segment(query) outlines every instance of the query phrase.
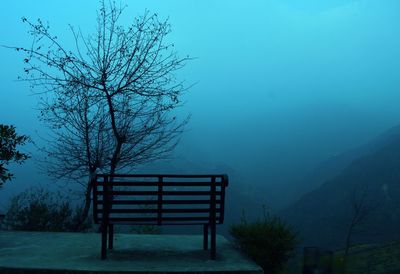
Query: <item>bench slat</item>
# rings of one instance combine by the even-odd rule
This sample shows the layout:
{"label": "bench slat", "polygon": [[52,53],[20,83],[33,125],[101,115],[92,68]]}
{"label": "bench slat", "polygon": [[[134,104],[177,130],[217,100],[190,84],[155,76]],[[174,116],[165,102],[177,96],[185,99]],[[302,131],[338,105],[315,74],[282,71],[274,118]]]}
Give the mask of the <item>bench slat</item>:
{"label": "bench slat", "polygon": [[[157,186],[158,184],[157,182],[153,182],[137,181],[115,181],[110,185],[115,186]],[[102,182],[98,182],[97,185],[103,187],[105,184]]]}
{"label": "bench slat", "polygon": [[[113,200],[108,202],[113,205],[141,205],[141,204],[145,205],[149,205],[153,204],[154,205],[158,204],[158,200]],[[171,204],[169,205],[176,204],[192,204],[196,205],[203,204],[210,204],[210,200],[163,200],[163,204]],[[98,200],[98,204],[102,205],[103,204],[104,204],[103,200]],[[216,204],[221,204],[221,200],[216,200]]]}
{"label": "bench slat", "polygon": [[[204,225],[209,223],[206,221],[187,221],[177,222],[165,221],[167,222],[162,222],[161,226],[162,225]],[[123,225],[157,225],[157,223],[146,222],[130,221],[120,221],[116,222],[110,222],[110,224]],[[217,224],[221,224],[221,222],[217,222]]]}
{"label": "bench slat", "polygon": [[[111,184],[113,186],[154,186],[158,186],[158,182],[154,182],[136,181],[116,181]],[[184,181],[186,182],[181,181],[183,182],[163,182],[162,185],[165,186],[206,186],[211,186],[211,182],[192,182]],[[224,186],[223,182],[215,182],[216,186]],[[104,186],[105,184],[101,182],[98,182],[97,185],[100,186]]]}
{"label": "bench slat", "polygon": [[[157,223],[158,219],[157,217],[136,217],[138,218],[132,217],[110,217],[107,219],[111,222],[152,222]],[[209,221],[209,217],[162,217],[162,221]],[[102,217],[99,217],[99,220],[102,221]]]}
{"label": "bench slat", "polygon": [[[208,213],[210,212],[209,208],[200,208],[202,209],[196,208],[162,208],[161,212],[164,213]],[[109,213],[158,213],[158,209],[124,209],[113,208],[109,210]],[[97,211],[98,215],[102,213],[101,209]],[[221,210],[216,208],[216,212],[221,212]]]}
{"label": "bench slat", "polygon": [[[212,193],[209,191],[163,191],[162,190],[161,195],[176,196],[208,196]],[[158,196],[159,192],[157,191],[130,191],[118,190],[114,190],[112,191],[107,191],[108,196],[109,195],[128,195],[126,196],[133,195],[142,196],[146,195],[150,195]],[[104,195],[104,191],[97,191],[98,196],[99,195]],[[220,195],[223,193],[220,191],[216,191],[215,193],[216,195]]]}
{"label": "bench slat", "polygon": [[[186,175],[182,174],[113,174],[112,177],[117,178],[159,178],[157,177],[171,178],[212,178],[212,177],[221,179],[222,181],[225,176],[224,174],[219,174],[215,175],[211,174],[200,174],[196,175],[190,174]],[[96,177],[102,177],[100,178],[108,177],[111,175],[109,174],[97,174]]]}

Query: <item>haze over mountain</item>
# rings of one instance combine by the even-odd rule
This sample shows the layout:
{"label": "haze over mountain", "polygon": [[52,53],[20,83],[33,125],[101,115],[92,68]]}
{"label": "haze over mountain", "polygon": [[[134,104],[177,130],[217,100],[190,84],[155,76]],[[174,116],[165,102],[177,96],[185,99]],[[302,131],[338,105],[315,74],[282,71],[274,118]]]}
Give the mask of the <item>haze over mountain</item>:
{"label": "haze over mountain", "polygon": [[[353,202],[357,199],[364,199],[364,205],[373,209],[363,224],[358,227],[354,236],[355,242],[380,242],[400,240],[399,228],[400,224],[400,127],[394,127],[367,145],[340,155],[324,163],[311,177],[315,182],[325,176],[324,181],[314,190],[305,194],[295,203],[285,209],[281,213],[286,219],[297,228],[306,245],[316,245],[334,248],[343,248],[347,227],[354,213]],[[365,191],[365,196],[360,197]]]}
{"label": "haze over mountain", "polygon": [[[171,160],[166,164],[154,163],[152,172],[225,172],[232,176],[228,199],[232,201],[227,211],[235,215],[254,200],[254,207],[264,204],[273,209],[285,207],[301,194],[318,186],[361,154],[354,151],[340,159],[335,156],[366,143],[380,133],[400,122],[399,94],[400,80],[400,38],[398,34],[400,23],[400,2],[396,0],[350,0],[314,1],[310,0],[194,1],[171,0],[145,1],[130,1],[121,19],[121,24],[128,25],[136,15],[142,15],[145,9],[170,19],[172,31],[169,37],[182,57],[188,54],[196,58],[177,74],[178,79],[186,80],[188,86],[195,83],[182,98],[184,105],[177,111],[180,116],[193,115]],[[22,0],[3,2],[0,11],[1,28],[0,45],[30,46],[32,42],[20,18],[24,16],[33,20],[40,18],[49,23],[52,31],[67,45],[74,47],[68,24],[81,28],[85,34],[94,33],[97,1],[78,1]],[[23,59],[17,52],[1,47],[0,87],[0,123],[15,124],[19,133],[30,135],[38,147],[47,145],[40,137],[47,137],[47,128],[38,120],[37,99],[26,83],[15,81],[23,72]],[[32,158],[22,166],[11,166],[17,179],[7,183],[0,192],[0,211],[5,207],[10,196],[30,186],[38,185],[76,192],[76,184],[65,185],[40,173],[37,164],[40,154],[34,145],[29,145],[24,148],[32,153]],[[302,181],[316,166],[326,159],[331,159],[315,172],[320,172]],[[137,166],[134,172],[143,172],[148,168]]]}
{"label": "haze over mountain", "polygon": [[355,160],[364,156],[375,152],[383,147],[400,138],[400,125],[391,128],[373,139],[369,142],[358,147],[349,150],[341,154],[335,155],[320,163],[295,185],[290,190],[293,194],[293,200],[298,199],[301,195],[314,189],[322,185],[322,184],[338,175]]}

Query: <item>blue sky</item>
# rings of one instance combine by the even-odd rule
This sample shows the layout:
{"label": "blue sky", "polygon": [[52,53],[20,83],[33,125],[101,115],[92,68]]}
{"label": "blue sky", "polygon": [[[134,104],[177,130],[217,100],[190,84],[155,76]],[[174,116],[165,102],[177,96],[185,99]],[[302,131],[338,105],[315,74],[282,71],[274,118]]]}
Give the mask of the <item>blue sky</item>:
{"label": "blue sky", "polygon": [[[400,81],[400,40],[399,36],[400,18],[400,2],[393,0],[333,0],[329,1],[291,0],[217,1],[175,0],[149,1],[125,1],[127,7],[121,20],[121,24],[128,24],[135,16],[140,15],[147,9],[169,19],[172,26],[171,40],[180,54],[195,57],[178,75],[189,84],[196,83],[183,97],[187,104],[179,111],[192,114],[192,119],[176,153],[178,157],[195,160],[206,164],[225,163],[249,178],[263,175],[267,182],[279,177],[283,183],[299,178],[320,161],[366,142],[388,128],[400,123],[399,93]],[[67,24],[78,26],[86,33],[94,31],[98,1],[35,1],[5,1],[0,11],[0,45],[28,45],[31,41],[26,27],[21,21],[22,16],[32,19],[40,18],[49,22],[52,31],[67,45],[73,43]],[[0,48],[0,123],[15,124],[20,132],[31,135],[35,139],[46,131],[37,119],[36,97],[32,96],[27,84],[14,81],[22,72],[22,57],[8,49]],[[292,170],[290,176],[282,173],[288,169]]]}

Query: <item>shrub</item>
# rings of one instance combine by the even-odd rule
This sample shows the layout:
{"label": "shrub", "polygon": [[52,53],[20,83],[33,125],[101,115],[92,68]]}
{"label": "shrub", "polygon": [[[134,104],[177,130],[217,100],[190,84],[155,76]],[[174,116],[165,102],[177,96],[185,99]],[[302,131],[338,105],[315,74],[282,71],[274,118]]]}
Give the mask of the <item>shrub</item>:
{"label": "shrub", "polygon": [[[56,232],[65,231],[77,231],[78,224],[81,213],[81,209],[77,207],[73,207],[66,197],[63,196],[59,193],[52,193],[41,188],[33,188],[11,198],[10,204],[7,210],[3,225],[5,229],[12,230],[45,231],[52,231]],[[89,221],[79,228],[79,231],[84,231],[89,229],[91,225]]]}
{"label": "shrub", "polygon": [[249,224],[243,216],[240,224],[231,225],[230,232],[239,248],[248,256],[263,268],[264,272],[273,274],[282,271],[287,261],[293,254],[293,252],[297,244],[296,234],[291,227],[276,216],[273,216],[266,214],[264,209],[264,217]]}

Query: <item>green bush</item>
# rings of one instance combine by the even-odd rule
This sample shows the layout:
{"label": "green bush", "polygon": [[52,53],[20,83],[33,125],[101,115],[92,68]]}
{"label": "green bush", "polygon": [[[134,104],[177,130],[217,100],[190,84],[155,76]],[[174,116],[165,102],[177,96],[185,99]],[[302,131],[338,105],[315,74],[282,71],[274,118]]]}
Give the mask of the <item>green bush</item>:
{"label": "green bush", "polygon": [[[77,226],[81,212],[80,208],[73,207],[66,197],[63,196],[59,193],[52,193],[41,188],[33,188],[11,198],[10,204],[6,212],[6,215],[2,225],[4,229],[11,230],[44,231],[52,231],[56,232],[65,231],[77,231]],[[79,228],[80,231],[84,231],[89,229],[91,225],[89,221]]]}
{"label": "green bush", "polygon": [[282,271],[286,263],[293,254],[293,252],[297,244],[296,234],[293,229],[276,216],[267,215],[264,211],[264,217],[253,222],[248,223],[243,216],[242,220],[240,224],[231,225],[230,232],[239,248],[247,255],[263,268],[264,272],[274,274]]}

